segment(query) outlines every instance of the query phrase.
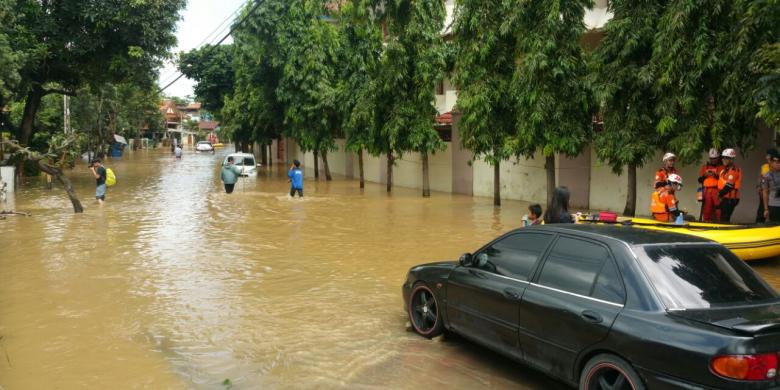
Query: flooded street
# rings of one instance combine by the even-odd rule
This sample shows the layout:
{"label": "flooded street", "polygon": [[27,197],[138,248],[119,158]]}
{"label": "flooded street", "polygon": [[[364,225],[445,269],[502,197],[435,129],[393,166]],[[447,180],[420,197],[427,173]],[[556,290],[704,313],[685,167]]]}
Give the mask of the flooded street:
{"label": "flooded street", "polygon": [[462,340],[428,341],[407,330],[400,289],[408,268],[419,263],[457,257],[516,225],[526,210],[522,203],[506,202],[499,214],[488,199],[435,193],[431,199],[420,198],[418,191],[397,188],[388,196],[383,185],[370,184],[361,192],[357,181],[305,182],[305,199],[288,199],[285,167],[262,168],[258,176],[239,182],[233,195],[224,194],[217,169],[225,153],[198,155],[188,151],[180,162],[161,151],[136,151],[120,161],[106,162],[116,173],[119,184],[109,189],[106,205],[99,207],[94,200],[94,181],[83,164],[69,174],[87,210],[75,216],[63,190],[46,191],[36,177],[15,195],[15,210],[32,213],[32,217],[10,217],[0,224],[0,385],[3,389],[78,388],[283,388],[416,388],[434,386],[457,388],[563,388],[557,382],[500,356]]}
{"label": "flooded street", "polygon": [[[87,211],[75,216],[62,190],[46,191],[36,178],[15,194],[15,209],[33,214],[0,221],[0,389],[86,388],[233,389],[276,388],[496,388],[561,389],[566,387],[528,368],[462,340],[426,340],[407,330],[400,289],[408,268],[419,263],[457,257],[518,224],[526,205],[508,200],[498,212],[490,199],[435,193],[431,199],[420,198],[418,191],[397,188],[388,196],[382,185],[370,184],[362,192],[355,180],[305,181],[305,199],[288,199],[285,167],[262,168],[257,178],[241,180],[231,196],[223,192],[217,169],[225,153],[199,155],[189,152],[178,162],[162,151],[137,151],[123,160],[106,163],[117,173],[118,184],[110,189],[103,208],[94,203],[94,181],[83,164],[70,174]],[[776,288],[780,287],[780,265],[772,260],[755,266]]]}

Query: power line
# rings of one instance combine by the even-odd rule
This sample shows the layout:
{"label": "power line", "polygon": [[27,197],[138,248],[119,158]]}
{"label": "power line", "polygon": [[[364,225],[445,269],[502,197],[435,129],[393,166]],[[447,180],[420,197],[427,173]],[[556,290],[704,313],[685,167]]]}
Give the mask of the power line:
{"label": "power line", "polygon": [[[199,47],[203,45],[208,40],[213,37],[216,38],[216,36],[221,35],[230,25],[225,25],[227,21],[234,19],[234,18],[246,4],[245,2],[230,14],[213,30],[199,43],[194,47]],[[160,83],[167,83],[175,77],[180,73],[177,69],[174,61],[171,61],[171,65],[173,66],[173,71],[165,76],[160,78]]]}
{"label": "power line", "polygon": [[[265,0],[256,0],[256,2],[252,9],[236,24],[232,26],[229,32],[224,36],[215,44],[207,48],[207,52],[213,50],[223,42],[237,29],[255,12],[264,1]],[[175,83],[185,75],[182,73],[175,79],[169,83],[165,86],[158,90],[158,93],[162,92],[168,88]],[[208,53],[205,51],[204,55]]]}

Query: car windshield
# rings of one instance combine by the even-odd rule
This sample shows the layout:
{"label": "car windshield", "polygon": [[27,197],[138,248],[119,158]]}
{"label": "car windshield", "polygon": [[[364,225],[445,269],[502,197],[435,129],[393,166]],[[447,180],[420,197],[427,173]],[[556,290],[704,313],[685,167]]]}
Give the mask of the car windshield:
{"label": "car windshield", "polygon": [[210,145],[210,142],[206,141],[202,141],[198,142],[198,145]]}
{"label": "car windshield", "polygon": [[752,269],[725,248],[714,245],[649,245],[634,248],[639,260],[668,309],[700,309],[742,305],[777,300],[777,293],[755,274]]}

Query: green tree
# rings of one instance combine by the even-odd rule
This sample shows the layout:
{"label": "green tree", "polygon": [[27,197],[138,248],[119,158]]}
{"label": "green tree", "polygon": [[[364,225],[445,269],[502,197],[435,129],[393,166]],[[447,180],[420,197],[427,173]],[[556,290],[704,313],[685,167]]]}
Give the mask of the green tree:
{"label": "green tree", "polygon": [[583,21],[585,8],[591,6],[591,0],[540,0],[526,2],[515,6],[516,12],[507,16],[514,22],[520,50],[519,67],[513,84],[516,92],[519,131],[507,145],[514,154],[531,158],[539,150],[544,155],[547,175],[547,198],[549,207],[555,184],[555,155],[577,156],[589,142],[592,128],[592,99],[586,80],[587,66],[579,40],[585,28]]}
{"label": "green tree", "polygon": [[627,166],[628,188],[624,215],[634,216],[636,209],[636,167],[641,167],[654,155],[661,141],[656,131],[658,119],[655,113],[656,100],[654,92],[655,76],[650,66],[658,20],[665,6],[666,0],[633,1],[629,0],[615,0],[610,2],[610,9],[615,15],[604,27],[604,37],[592,56],[594,91],[602,110],[604,123],[603,130],[594,135],[594,148],[599,159],[608,162],[616,174],[621,174]]}
{"label": "green tree", "polygon": [[[433,121],[437,112],[433,104],[435,97],[435,84],[444,77],[445,63],[445,49],[442,35],[446,13],[443,0],[425,1],[402,0],[388,1],[380,0],[376,4],[384,4],[384,13],[381,20],[385,23],[388,35],[379,74],[381,100],[376,103],[385,106],[381,132],[389,142],[391,151],[401,155],[406,152],[418,152],[422,160],[423,187],[422,194],[425,198],[430,195],[428,155],[446,147],[433,127]],[[388,169],[392,165],[393,157],[388,155]],[[388,170],[388,188],[391,182],[391,171]]]}
{"label": "green tree", "polygon": [[230,45],[208,45],[180,54],[178,68],[182,74],[195,81],[194,91],[199,101],[203,104],[203,108],[213,112],[220,118],[225,99],[234,89],[235,70],[233,68],[233,60],[234,46]]}
{"label": "green tree", "polygon": [[0,0],[0,112],[8,104],[16,87],[20,80],[19,69],[21,62],[21,58],[19,53],[12,49],[10,39],[8,33],[2,26],[12,26],[14,23],[14,14],[11,12],[12,0]]}
{"label": "green tree", "polygon": [[339,36],[341,40],[339,47],[339,62],[342,66],[337,82],[337,92],[342,121],[341,126],[346,136],[346,149],[358,153],[360,188],[365,187],[363,152],[367,151],[374,156],[383,153],[372,144],[372,130],[377,128],[375,112],[377,83],[375,77],[383,49],[382,44],[382,27],[372,18],[367,0],[354,0],[343,4],[339,16]]}
{"label": "green tree", "polygon": [[740,0],[744,7],[745,11],[740,28],[739,35],[740,39],[732,48],[743,54],[753,52],[754,54],[748,57],[752,59],[750,70],[759,78],[754,92],[759,104],[759,116],[767,123],[777,128],[780,121],[780,25],[780,0]]}
{"label": "green tree", "polygon": [[277,91],[282,75],[283,56],[278,43],[279,25],[281,25],[287,8],[287,2],[280,0],[267,0],[257,5],[248,4],[240,15],[247,20],[233,33],[234,41],[233,65],[234,73],[234,87],[232,93],[225,97],[225,102],[221,112],[223,121],[222,128],[235,141],[240,144],[256,141],[264,145],[269,144],[281,134],[284,128],[284,107],[277,96]]}
{"label": "green tree", "polygon": [[0,27],[8,34],[13,49],[23,53],[22,84],[20,94],[25,95],[26,106],[19,131],[19,140],[26,145],[34,132],[33,122],[43,96],[55,92],[72,93],[87,82],[97,85],[105,82],[118,81],[153,84],[154,72],[175,42],[174,31],[180,10],[185,6],[185,0],[83,1],[55,1],[17,0],[10,10],[17,16],[13,25]]}
{"label": "green tree", "polygon": [[337,60],[337,54],[339,41],[336,27],[322,17],[325,11],[322,0],[290,0],[284,22],[280,27],[279,44],[285,54],[282,76],[276,94],[285,107],[285,121],[287,134],[296,140],[303,151],[313,151],[315,159],[315,177],[318,177],[318,154],[322,157],[327,181],[332,179],[327,158],[327,152],[337,150],[335,139],[340,122],[337,98],[336,78],[340,65]]}
{"label": "green tree", "polygon": [[458,107],[462,115],[459,127],[462,145],[472,151],[476,157],[481,157],[494,168],[494,205],[499,206],[501,202],[500,191],[500,163],[511,156],[506,147],[507,139],[517,132],[517,106],[514,99],[513,80],[516,67],[517,51],[517,38],[509,24],[505,23],[506,15],[511,13],[516,4],[499,0],[484,1],[480,0],[462,0],[457,3],[454,31],[455,61],[453,80],[458,90]]}
{"label": "green tree", "polygon": [[699,161],[701,153],[712,147],[737,147],[749,149],[758,130],[757,117],[759,102],[754,91],[759,82],[760,75],[750,70],[754,53],[764,39],[759,37],[764,31],[740,32],[751,1],[716,0],[704,3],[691,0],[670,0],[662,16],[659,20],[652,61],[658,76],[656,85],[659,98],[657,107],[660,118],[658,130],[661,135],[669,138],[668,146],[685,162]]}

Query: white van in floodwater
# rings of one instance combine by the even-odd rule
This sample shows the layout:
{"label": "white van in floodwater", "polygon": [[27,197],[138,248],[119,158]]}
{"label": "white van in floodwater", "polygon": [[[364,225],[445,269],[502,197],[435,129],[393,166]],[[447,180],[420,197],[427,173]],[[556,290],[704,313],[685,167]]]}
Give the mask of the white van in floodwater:
{"label": "white van in floodwater", "polygon": [[255,175],[257,170],[254,156],[252,154],[244,153],[233,153],[226,156],[223,162],[223,165],[226,165],[228,161],[228,158],[233,157],[234,161],[234,165],[242,168],[241,176]]}

